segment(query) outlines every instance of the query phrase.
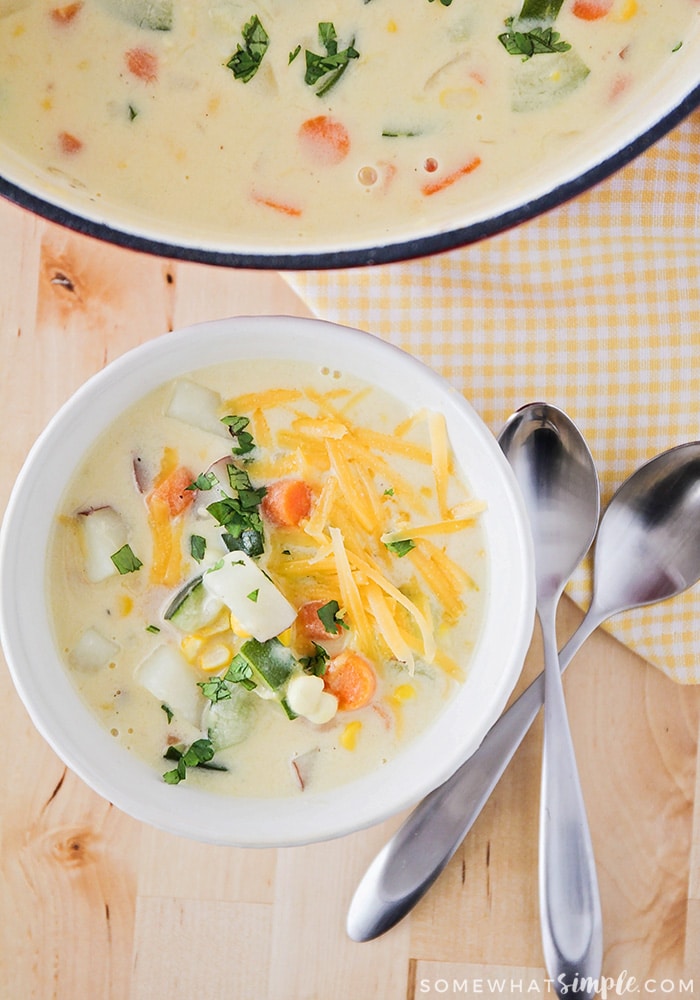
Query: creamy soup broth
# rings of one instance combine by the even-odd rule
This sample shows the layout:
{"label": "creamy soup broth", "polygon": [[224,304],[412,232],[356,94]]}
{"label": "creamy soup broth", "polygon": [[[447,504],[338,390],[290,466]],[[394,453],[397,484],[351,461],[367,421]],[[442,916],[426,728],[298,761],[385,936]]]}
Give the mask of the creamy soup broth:
{"label": "creamy soup broth", "polygon": [[94,203],[94,209],[162,228],[169,233],[284,247],[329,240],[349,246],[356,237],[395,235],[422,218],[450,224],[459,205],[479,206],[518,181],[525,183],[554,159],[564,161],[653,84],[698,26],[698,0],[566,0],[545,30],[556,30],[553,53],[538,51],[529,58],[506,48],[507,20],[520,14],[520,0],[329,0],[320,5],[304,0],[219,0],[213,4],[171,0],[82,0],[61,4],[44,0],[0,0],[0,142],[29,163],[58,190],[70,188]]}
{"label": "creamy soup broth", "polygon": [[[233,795],[289,795],[336,786],[382,765],[434,720],[464,678],[480,628],[488,584],[480,499],[473,497],[447,452],[442,417],[409,410],[401,403],[341,372],[269,362],[215,367],[158,388],[118,419],[86,457],[62,500],[49,554],[50,597],[57,642],[71,677],[87,704],[113,737],[164,774],[179,764],[162,758],[169,745],[176,757],[198,740],[212,740],[216,751],[208,768],[188,767],[186,782]],[[222,492],[213,480],[235,497],[221,459],[247,474],[250,487],[269,491],[253,511],[252,523],[261,523],[264,549],[249,558],[263,578],[242,588],[246,599],[198,617],[195,590],[170,618],[174,596],[203,573],[210,588],[230,570],[220,564],[241,554],[221,543],[223,530],[206,508]],[[269,646],[294,660],[294,678],[271,690],[253,673],[254,688],[223,681],[235,656],[248,648],[258,610],[275,636],[252,644],[258,649]],[[328,666],[349,651],[359,651],[374,680],[348,707],[311,661],[321,646]],[[309,500],[298,524],[280,525],[266,506],[279,481],[307,484]],[[187,507],[158,521],[155,492],[180,469],[186,470],[176,494]],[[332,613],[327,635],[310,639],[300,609],[314,601]],[[233,437],[219,418],[232,415],[251,419],[241,437]],[[118,573],[112,555],[119,550],[127,560]],[[212,702],[211,691],[217,687],[230,696]],[[348,559],[350,584],[338,567]],[[232,448],[251,446],[245,455],[232,455]],[[313,702],[318,688],[323,690],[322,704]]]}

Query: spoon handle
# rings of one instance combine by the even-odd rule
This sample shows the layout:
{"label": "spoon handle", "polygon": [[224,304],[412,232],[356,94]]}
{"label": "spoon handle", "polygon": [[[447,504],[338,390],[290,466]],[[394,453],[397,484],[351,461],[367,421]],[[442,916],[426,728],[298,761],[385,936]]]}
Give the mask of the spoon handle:
{"label": "spoon handle", "polygon": [[539,866],[539,894],[543,949],[546,966],[557,996],[575,995],[592,999],[596,993],[602,965],[602,920],[594,855],[568,720],[555,637],[555,606],[540,608],[544,648],[544,735],[540,805]]}
{"label": "spoon handle", "polygon": [[[533,722],[544,700],[544,676],[541,672],[490,729],[476,752],[413,810],[396,833],[374,859],[360,883],[351,902],[346,923],[348,936],[357,941],[371,940],[388,930],[407,914],[432,885],[450,860],[475,821]],[[605,617],[591,608],[562,651],[559,660],[561,671],[565,669],[579,648]]]}

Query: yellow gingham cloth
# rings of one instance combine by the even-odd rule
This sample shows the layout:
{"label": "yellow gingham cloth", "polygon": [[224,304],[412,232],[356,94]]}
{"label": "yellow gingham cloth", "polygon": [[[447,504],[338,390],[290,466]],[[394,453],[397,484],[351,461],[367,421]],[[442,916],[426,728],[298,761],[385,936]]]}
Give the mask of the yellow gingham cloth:
{"label": "yellow gingham cloth", "polygon": [[[633,469],[671,445],[700,438],[700,112],[696,112],[649,150],[611,178],[577,199],[511,231],[460,250],[411,262],[358,269],[286,274],[287,280],[317,316],[375,333],[422,359],[460,389],[495,434],[510,413],[526,402],[543,400],[564,408],[585,435],[600,471],[603,505]],[[681,683],[700,683],[700,584],[681,597],[615,617],[607,626],[613,634]],[[576,575],[569,592],[585,608],[589,602],[591,575],[589,562]]]}

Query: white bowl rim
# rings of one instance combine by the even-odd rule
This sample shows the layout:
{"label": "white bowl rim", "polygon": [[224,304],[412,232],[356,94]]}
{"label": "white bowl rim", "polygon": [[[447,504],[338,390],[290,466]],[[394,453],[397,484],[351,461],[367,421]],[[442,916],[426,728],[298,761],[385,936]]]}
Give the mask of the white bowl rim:
{"label": "white bowl rim", "polygon": [[[316,319],[276,316],[257,316],[211,321],[159,336],[125,353],[85,382],[57,412],[34,443],[14,485],[0,532],[0,632],[12,680],[36,728],[57,754],[88,786],[130,815],[166,831],[202,841],[246,847],[288,846],[330,839],[378,823],[412,805],[443,781],[476,747],[504,707],[518,679],[531,637],[534,617],[534,558],[526,512],[512,472],[491,433],[462,395],[415,357],[371,334]],[[439,730],[433,725],[379,772],[323,794],[277,799],[240,799],[208,794],[188,786],[168,787],[151,768],[116,743],[86,707],[69,678],[54,645],[43,593],[45,554],[52,517],[75,463],[126,404],[168,380],[226,358],[306,358],[322,364],[325,342],[331,367],[351,370],[366,380],[368,371],[377,372],[380,385],[398,377],[410,388],[418,385],[428,403],[439,399],[450,428],[459,427],[473,457],[488,459],[488,475],[493,477],[492,509],[484,516],[499,521],[497,532],[486,522],[489,559],[508,560],[508,573],[497,601],[489,599],[481,638],[465,685],[484,705],[467,741],[461,736],[469,710],[460,691],[441,713]],[[440,761],[426,768],[423,744],[436,742]],[[50,690],[40,683],[43,663],[56,667]],[[476,493],[482,473],[470,466],[468,474]],[[509,614],[512,633],[504,640],[503,613]],[[46,504],[46,485],[54,487],[55,501]],[[454,440],[459,461],[464,443]],[[66,469],[66,451],[74,456]],[[21,578],[22,587],[9,585]],[[74,443],[61,449],[61,441]]]}

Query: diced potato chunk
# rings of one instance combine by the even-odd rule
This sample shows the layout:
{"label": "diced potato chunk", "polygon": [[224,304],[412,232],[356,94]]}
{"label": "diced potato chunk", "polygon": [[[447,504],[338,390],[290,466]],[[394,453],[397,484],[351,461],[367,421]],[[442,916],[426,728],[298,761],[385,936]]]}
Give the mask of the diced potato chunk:
{"label": "diced potato chunk", "polygon": [[226,426],[221,422],[220,415],[221,399],[218,393],[204,386],[187,379],[177,381],[173,394],[166,412],[167,416],[172,417],[190,425],[223,437],[229,436]]}
{"label": "diced potato chunk", "polygon": [[81,534],[85,561],[84,566],[87,577],[92,582],[99,582],[119,572],[111,557],[127,543],[127,528],[121,516],[112,507],[102,507],[78,514],[78,522]]}
{"label": "diced potato chunk", "polygon": [[176,718],[181,718],[195,726],[199,725],[205,703],[190,665],[179,651],[167,645],[160,645],[136,668],[135,679],[155,697],[171,709]]}
{"label": "diced potato chunk", "polygon": [[92,627],[84,631],[69,654],[69,661],[73,667],[86,671],[95,671],[101,669],[114,660],[120,649],[118,645],[103,635],[96,629]]}

